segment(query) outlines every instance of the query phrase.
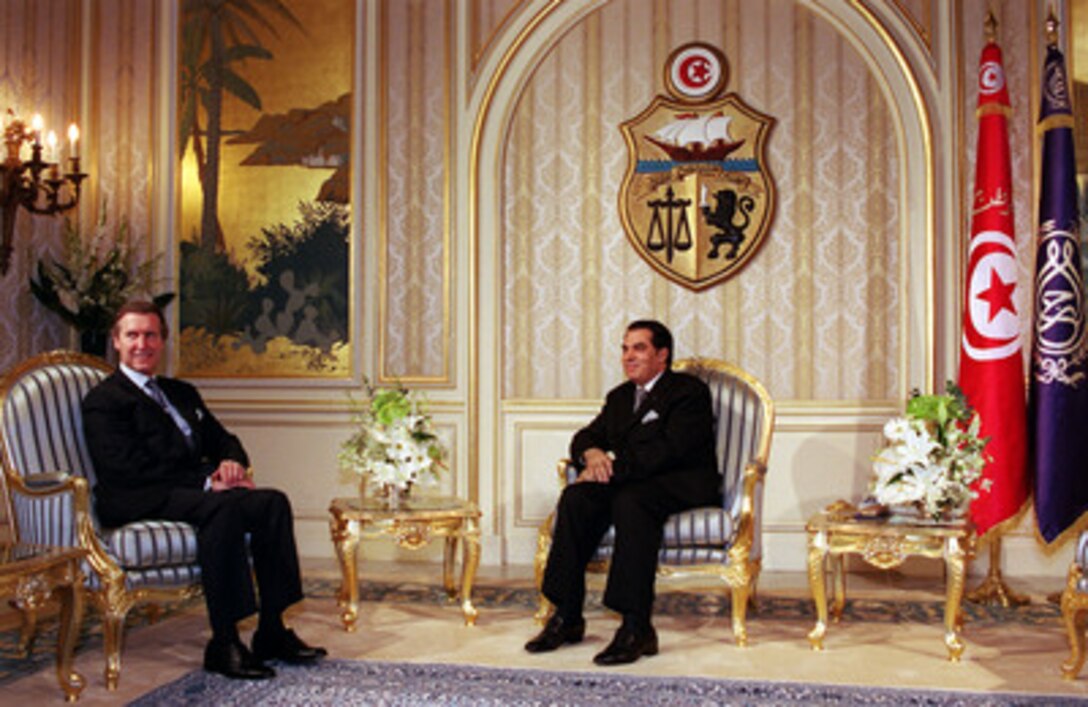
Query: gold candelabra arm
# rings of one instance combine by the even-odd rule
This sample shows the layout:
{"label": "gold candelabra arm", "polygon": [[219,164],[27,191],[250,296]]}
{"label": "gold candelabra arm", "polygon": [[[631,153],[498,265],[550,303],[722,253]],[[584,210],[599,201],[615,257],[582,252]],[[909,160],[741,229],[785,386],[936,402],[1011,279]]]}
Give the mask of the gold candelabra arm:
{"label": "gold candelabra arm", "polygon": [[13,247],[15,223],[20,206],[32,214],[51,216],[70,210],[78,204],[81,196],[81,185],[88,175],[80,171],[79,157],[69,158],[69,172],[61,176],[58,164],[42,160],[42,145],[33,144],[31,158],[23,163],[18,157],[21,141],[7,140],[8,159],[0,165],[0,260],[0,275],[6,274],[9,269]]}
{"label": "gold candelabra arm", "polygon": [[[13,246],[15,224],[20,206],[33,215],[55,215],[73,208],[79,203],[82,183],[88,175],[82,172],[76,146],[79,136],[78,127],[73,123],[69,128],[70,153],[68,173],[61,174],[59,161],[55,162],[43,158],[43,122],[37,114],[29,125],[8,109],[9,120],[3,119],[2,139],[7,152],[0,166],[0,275],[6,274],[10,266]],[[55,156],[56,142],[54,135],[50,131],[48,138],[50,157]],[[30,147],[30,158],[24,161],[22,157],[24,144]]]}

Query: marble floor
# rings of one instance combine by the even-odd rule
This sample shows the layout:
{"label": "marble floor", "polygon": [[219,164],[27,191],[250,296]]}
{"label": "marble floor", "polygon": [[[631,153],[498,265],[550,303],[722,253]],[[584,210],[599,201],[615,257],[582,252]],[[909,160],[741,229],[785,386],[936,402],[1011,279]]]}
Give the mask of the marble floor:
{"label": "marble floor", "polygon": [[[1062,626],[1011,624],[967,626],[963,635],[967,648],[961,663],[948,662],[941,625],[844,622],[830,626],[822,653],[811,650],[807,639],[810,621],[749,618],[750,647],[741,650],[732,644],[727,620],[721,617],[659,616],[654,620],[660,636],[661,654],[614,670],[639,675],[676,675],[1012,692],[1025,691],[1088,698],[1088,669],[1075,681],[1062,680],[1059,665],[1069,654]],[[538,629],[524,609],[482,609],[476,627],[463,626],[459,605],[363,603],[356,632],[344,632],[333,599],[307,599],[293,610],[288,620],[307,642],[324,644],[335,658],[475,664],[549,670],[598,671],[591,657],[607,643],[619,621],[601,610],[587,612],[587,640],[547,655],[528,655],[521,646]],[[102,650],[87,651],[77,656],[76,665],[87,681],[80,705],[119,705],[199,667],[208,632],[202,606],[130,633],[126,638],[120,687],[115,693],[104,689]],[[850,597],[940,599],[939,582],[893,573],[851,577]],[[46,704],[63,702],[52,666],[4,687],[0,704]],[[434,565],[419,563],[386,563],[366,570],[383,578],[432,584],[438,581]],[[804,573],[764,573],[759,592],[809,596]],[[532,574],[528,567],[482,567],[477,583],[525,585]],[[1024,583],[1014,587],[1040,603],[1060,587],[1049,583]],[[337,576],[332,562],[305,562],[307,576]]]}

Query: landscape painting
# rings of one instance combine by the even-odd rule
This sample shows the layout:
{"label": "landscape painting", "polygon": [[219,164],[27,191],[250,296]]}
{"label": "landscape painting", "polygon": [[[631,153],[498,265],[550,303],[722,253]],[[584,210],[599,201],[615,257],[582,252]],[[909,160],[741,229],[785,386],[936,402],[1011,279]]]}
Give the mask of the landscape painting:
{"label": "landscape painting", "polygon": [[179,72],[180,218],[178,375],[214,377],[345,377],[350,375],[350,143],[354,0],[187,0],[182,6]]}

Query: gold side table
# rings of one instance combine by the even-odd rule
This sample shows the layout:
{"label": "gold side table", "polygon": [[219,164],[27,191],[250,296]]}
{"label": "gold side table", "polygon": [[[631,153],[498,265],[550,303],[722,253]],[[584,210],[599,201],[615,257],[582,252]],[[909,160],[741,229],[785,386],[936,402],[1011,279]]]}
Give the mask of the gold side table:
{"label": "gold side table", "polygon": [[57,677],[67,702],[77,701],[85,683],[84,678],[72,668],[73,652],[83,614],[82,574],[79,565],[86,552],[82,549],[40,546],[17,543],[13,544],[0,544],[0,594],[14,597],[14,603],[24,614],[23,648],[27,648],[35,626],[37,612],[51,596],[56,595],[60,600],[60,623],[56,649]]}
{"label": "gold side table", "polygon": [[427,545],[433,537],[445,538],[443,569],[443,585],[451,600],[455,600],[458,594],[453,575],[457,542],[463,540],[463,554],[460,596],[465,625],[474,626],[478,613],[471,600],[471,592],[480,557],[480,540],[479,521],[481,513],[473,502],[453,497],[437,496],[412,496],[401,500],[397,508],[391,508],[380,498],[335,498],[330,505],[330,534],[337,553],[342,574],[342,581],[338,601],[345,630],[353,632],[358,615],[358,581],[356,555],[360,538],[391,537],[400,547],[417,549]]}
{"label": "gold side table", "polygon": [[945,642],[950,662],[958,662],[965,647],[958,634],[962,626],[961,603],[964,587],[967,560],[974,555],[976,531],[967,519],[942,523],[930,523],[923,519],[894,516],[877,519],[859,519],[853,506],[841,500],[810,518],[806,526],[808,537],[808,570],[810,586],[817,614],[816,625],[808,635],[813,650],[822,650],[828,619],[825,566],[831,564],[834,589],[833,615],[836,621],[841,618],[845,602],[845,581],[842,557],[852,553],[860,556],[868,563],[882,570],[900,566],[907,558],[916,556],[943,559],[946,567]]}

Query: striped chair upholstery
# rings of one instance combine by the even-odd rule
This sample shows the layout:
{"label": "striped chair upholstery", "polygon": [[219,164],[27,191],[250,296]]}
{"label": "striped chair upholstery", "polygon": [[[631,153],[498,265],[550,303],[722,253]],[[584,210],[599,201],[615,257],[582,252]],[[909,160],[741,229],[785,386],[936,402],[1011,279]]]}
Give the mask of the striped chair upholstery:
{"label": "striped chair upholstery", "polygon": [[20,542],[81,547],[88,551],[84,569],[87,591],[103,615],[107,662],[105,670],[107,686],[114,690],[119,680],[121,636],[126,614],[136,603],[169,601],[190,597],[199,590],[200,571],[196,561],[196,532],[186,523],[156,520],[143,521],[112,529],[101,528],[94,515],[90,492],[96,480],[82,431],[81,402],[85,394],[112,371],[103,360],[81,354],[59,351],[36,356],[11,370],[0,384],[0,450],[15,535]]}
{"label": "striped chair upholstery", "polygon": [[[731,592],[734,640],[740,646],[747,645],[746,612],[748,601],[753,600],[761,564],[761,522],[763,489],[773,429],[774,409],[772,400],[760,382],[737,367],[720,360],[693,358],[675,362],[673,368],[699,377],[710,387],[715,418],[716,451],[723,479],[723,506],[696,508],[673,515],[666,521],[659,558],[659,574],[665,576],[708,574],[721,578]],[[554,524],[554,513],[541,525],[535,562],[537,586],[541,585]],[[608,529],[590,568],[604,571],[614,546],[614,529]],[[577,468],[568,460],[561,460],[559,467],[561,484],[571,483],[577,474]],[[544,621],[549,609],[543,595],[536,620]]]}
{"label": "striped chair upholstery", "polygon": [[1072,654],[1061,666],[1063,677],[1070,680],[1076,679],[1085,661],[1085,629],[1088,622],[1088,569],[1088,530],[1082,530],[1077,539],[1073,558],[1070,565],[1066,586],[1062,593],[1060,602],[1062,614]]}

